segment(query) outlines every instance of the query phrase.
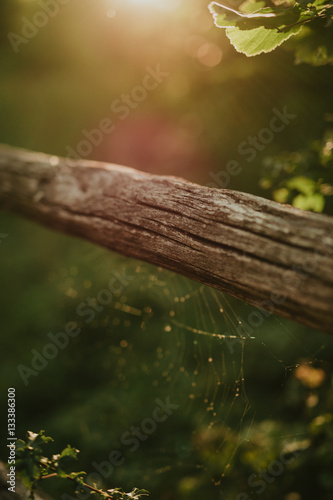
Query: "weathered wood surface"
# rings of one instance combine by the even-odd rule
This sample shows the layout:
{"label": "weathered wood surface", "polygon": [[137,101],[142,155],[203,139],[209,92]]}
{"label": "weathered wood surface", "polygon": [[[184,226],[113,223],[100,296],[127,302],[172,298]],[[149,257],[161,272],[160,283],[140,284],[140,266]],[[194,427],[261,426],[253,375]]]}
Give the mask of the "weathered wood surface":
{"label": "weathered wood surface", "polygon": [[302,211],[245,193],[204,187],[173,177],[151,175],[121,166],[82,160],[71,160],[1,145],[0,150],[0,206],[18,212],[51,227],[96,243],[125,255],[143,260],[169,269],[280,315],[333,334],[333,218]]}

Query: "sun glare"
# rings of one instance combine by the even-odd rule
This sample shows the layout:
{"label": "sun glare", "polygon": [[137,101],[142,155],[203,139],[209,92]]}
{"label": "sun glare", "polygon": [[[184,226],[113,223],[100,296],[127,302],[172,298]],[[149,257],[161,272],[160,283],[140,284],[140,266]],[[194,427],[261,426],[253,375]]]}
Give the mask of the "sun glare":
{"label": "sun glare", "polygon": [[138,6],[147,7],[152,7],[165,11],[171,11],[175,9],[179,4],[179,0],[128,0],[128,2]]}

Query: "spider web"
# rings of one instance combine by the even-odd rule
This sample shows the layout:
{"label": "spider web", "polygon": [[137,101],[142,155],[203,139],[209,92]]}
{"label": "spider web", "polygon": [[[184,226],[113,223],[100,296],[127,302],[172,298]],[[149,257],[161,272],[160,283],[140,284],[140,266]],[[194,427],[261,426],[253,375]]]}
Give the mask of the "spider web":
{"label": "spider web", "polygon": [[[320,334],[304,337],[304,328],[265,314],[264,321],[257,328],[249,325],[248,319],[254,308],[215,290],[160,268],[114,255],[90,245],[80,247],[80,259],[75,245],[67,267],[54,267],[47,279],[48,285],[65,307],[67,320],[77,321],[82,330],[46,369],[43,375],[47,385],[54,374],[66,372],[66,389],[70,402],[61,407],[56,401],[46,427],[57,440],[60,428],[64,443],[77,444],[81,451],[80,468],[95,474],[98,470],[94,464],[109,462],[110,452],[118,450],[125,462],[101,479],[103,488],[122,487],[128,491],[135,486],[149,490],[154,498],[201,498],[209,493],[209,498],[233,500],[241,493],[252,495],[246,481],[242,486],[234,483],[235,469],[243,450],[264,435],[267,440],[277,408],[272,406],[272,400],[263,405],[261,399],[267,397],[267,386],[272,385],[278,401],[289,383],[291,375],[304,359],[308,364],[325,363],[333,349],[331,338]],[[77,315],[77,307],[89,297],[96,298],[101,290],[106,289],[110,277],[123,272],[131,277],[107,305],[100,307],[92,321],[87,323]],[[270,446],[290,446],[295,440],[299,443],[307,437],[293,428],[287,433],[285,428],[274,430]],[[157,422],[151,433],[147,421],[152,418],[158,401],[167,402],[175,406],[164,422]],[[257,459],[259,471],[266,459],[263,451]],[[45,414],[40,419],[34,426],[45,427]],[[27,399],[34,390],[34,380],[27,390]],[[44,329],[55,331],[58,326],[47,324]],[[134,427],[140,429],[142,439],[132,432]]]}
{"label": "spider web", "polygon": [[[133,419],[133,408],[129,406],[127,415],[122,414],[123,429],[128,429],[133,421],[138,424],[150,415],[157,395],[161,400],[167,396],[179,406],[166,424],[157,425],[155,445],[153,436],[141,443],[139,451],[131,455],[122,446],[127,466],[119,468],[114,479],[117,484],[134,477],[139,481],[143,479],[144,487],[162,495],[169,478],[179,477],[180,492],[189,488],[212,488],[212,498],[236,498],[225,493],[224,481],[241,446],[250,441],[251,430],[254,422],[267,419],[267,415],[258,415],[253,395],[248,395],[245,372],[247,352],[258,343],[263,358],[257,362],[273,365],[286,382],[290,373],[299,365],[294,355],[286,356],[285,344],[298,351],[298,359],[306,359],[310,363],[315,363],[327,344],[307,344],[301,336],[303,327],[296,329],[296,335],[289,328],[289,323],[272,316],[266,319],[259,329],[248,328],[245,320],[255,308],[243,304],[217,291],[162,269],[143,264],[136,265],[131,270],[126,263],[127,273],[136,276],[122,294],[110,306],[112,321],[116,328],[110,328],[109,335],[121,337],[120,345],[131,348],[131,353],[140,352],[140,342],[147,343],[153,348],[152,367],[141,353],[135,361],[139,367],[134,373],[135,379],[140,372],[152,387],[151,400],[140,401],[141,409]],[[126,372],[122,363],[119,378],[127,389],[135,383],[130,369]],[[274,438],[279,443],[290,443],[305,437],[291,433],[287,435],[282,432]],[[117,358],[121,352],[116,346],[114,353]],[[183,437],[179,437],[179,426],[183,427]],[[163,433],[167,435],[167,439],[160,438]],[[279,344],[274,341],[279,336]],[[267,414],[272,419],[272,411]]]}
{"label": "spider web", "polygon": [[[130,326],[129,317],[140,320],[126,337],[125,341],[131,344],[131,337],[146,331],[151,335],[151,324],[153,324],[156,346],[156,359],[154,363],[154,375],[151,382],[153,387],[162,386],[164,394],[170,393],[171,400],[179,397],[179,385],[185,387],[177,412],[185,416],[195,411],[197,429],[188,436],[193,445],[177,444],[167,459],[165,450],[161,449],[161,455],[167,460],[159,458],[157,468],[142,474],[148,482],[152,475],[174,472],[177,467],[180,471],[193,467],[192,459],[187,463],[186,458],[195,448],[200,449],[200,439],[210,440],[219,426],[223,427],[223,439],[216,445],[215,454],[218,455],[227,445],[230,454],[227,460],[221,459],[220,474],[215,474],[211,481],[218,485],[241,441],[237,439],[230,448],[229,442],[231,437],[242,430],[243,421],[249,412],[251,406],[247,396],[244,381],[243,364],[245,343],[255,339],[248,334],[240,335],[237,331],[239,321],[231,303],[224,295],[217,291],[161,269],[151,273],[150,266],[138,265],[135,270],[136,277],[125,292],[113,306],[116,312],[116,323]],[[210,475],[207,466],[196,462],[195,471]],[[172,456],[175,452],[177,458],[176,462]],[[239,421],[234,421],[240,415]],[[162,428],[156,431],[163,432]]]}

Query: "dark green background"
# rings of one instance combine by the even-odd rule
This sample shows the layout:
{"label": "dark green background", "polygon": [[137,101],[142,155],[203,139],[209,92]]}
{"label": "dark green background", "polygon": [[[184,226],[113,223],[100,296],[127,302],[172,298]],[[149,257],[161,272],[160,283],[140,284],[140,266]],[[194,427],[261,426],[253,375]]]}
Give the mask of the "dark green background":
{"label": "dark green background", "polygon": [[[43,429],[55,438],[54,451],[58,451],[68,443],[81,450],[78,469],[93,473],[92,461],[103,462],[114,448],[121,450],[127,461],[106,480],[104,488],[120,487],[128,491],[135,486],[148,489],[155,500],[234,499],[243,492],[252,499],[261,498],[293,500],[333,498],[332,466],[333,462],[332,340],[330,336],[273,316],[249,334],[256,338],[230,348],[228,342],[192,331],[236,335],[239,318],[245,320],[253,308],[160,269],[124,258],[79,240],[51,232],[28,221],[2,212],[0,216],[0,232],[9,235],[1,240],[1,404],[5,430],[7,387],[17,388],[17,437],[24,437],[26,431]],[[209,172],[223,170],[229,160],[240,161],[242,173],[231,178],[230,188],[270,197],[271,191],[264,190],[259,180],[266,176],[265,157],[307,149],[329,130],[333,111],[331,66],[294,65],[294,53],[287,44],[273,53],[249,59],[235,52],[222,31],[213,26],[205,1],[179,2],[178,8],[167,12],[126,1],[72,0],[16,54],[8,41],[7,32],[20,33],[23,15],[31,20],[40,6],[34,1],[2,0],[0,8],[1,44],[0,108],[1,116],[1,142],[65,157],[68,145],[73,148],[84,138],[81,131],[95,129],[103,118],[115,119],[116,130],[91,152],[90,158],[124,164],[159,174],[175,175],[203,184],[210,182]],[[33,348],[40,352],[48,341],[47,334],[62,331],[66,322],[79,320],[82,331],[38,376],[31,376],[26,387],[16,370],[19,364],[30,366]],[[76,307],[105,287],[113,271],[122,269],[136,277],[89,325],[77,317]],[[269,124],[274,108],[282,110],[284,106],[297,117],[250,163],[236,151],[240,143]],[[180,406],[133,454],[119,442],[122,434],[152,415],[157,399],[168,398]],[[171,74],[122,122],[109,109],[113,101],[142,83],[148,67],[157,67]],[[274,462],[285,449],[302,451],[261,493],[247,482],[250,475]],[[210,67],[200,62],[192,47],[211,43],[223,50],[220,64]],[[314,389],[295,376],[299,363],[324,370],[326,379]],[[55,499],[72,487],[54,480],[44,486]],[[6,445],[1,446],[1,458],[6,461]],[[133,307],[141,313],[136,315],[121,305]],[[117,12],[112,19],[105,14],[112,8]],[[314,169],[310,176],[319,178],[322,173]],[[332,214],[329,198],[324,211]]]}

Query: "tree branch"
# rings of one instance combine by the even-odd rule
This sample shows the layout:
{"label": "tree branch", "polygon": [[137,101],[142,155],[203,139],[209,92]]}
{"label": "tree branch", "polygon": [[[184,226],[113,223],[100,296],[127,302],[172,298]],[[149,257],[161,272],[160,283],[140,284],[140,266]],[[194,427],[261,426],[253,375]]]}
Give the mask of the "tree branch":
{"label": "tree branch", "polygon": [[0,146],[0,205],[38,221],[50,227],[91,241],[127,256],[143,260],[171,270],[285,317],[333,334],[333,219],[327,216],[302,211],[245,193],[204,187],[173,177],[151,175],[121,166],[83,160],[71,160],[9,147]]}

